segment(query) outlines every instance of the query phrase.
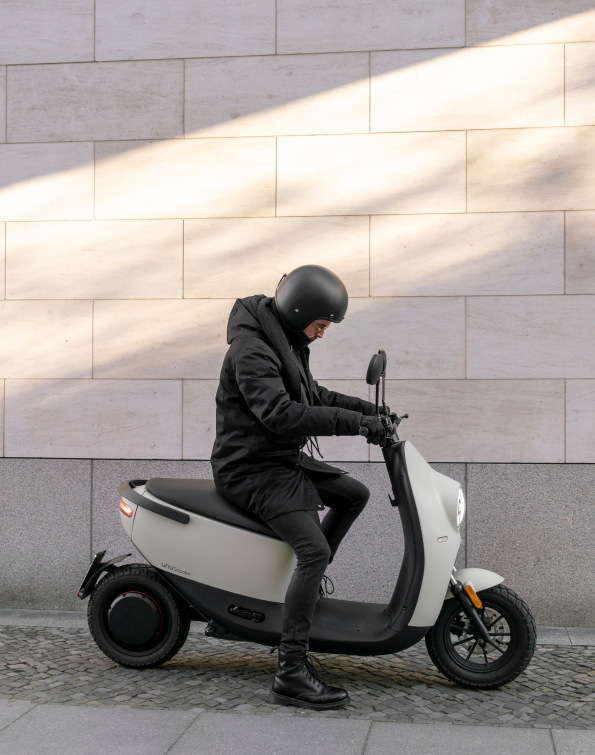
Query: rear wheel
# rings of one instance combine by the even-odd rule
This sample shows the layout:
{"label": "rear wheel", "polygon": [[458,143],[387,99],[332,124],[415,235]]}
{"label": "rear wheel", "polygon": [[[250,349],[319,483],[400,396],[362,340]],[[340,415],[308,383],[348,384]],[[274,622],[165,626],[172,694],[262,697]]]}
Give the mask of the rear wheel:
{"label": "rear wheel", "polygon": [[88,623],[94,640],[105,655],[122,665],[134,668],[148,668],[157,666],[172,658],[184,644],[190,628],[190,608],[178,598],[154,568],[139,564],[133,564],[121,567],[105,575],[92,593],[88,607]]}
{"label": "rear wheel", "polygon": [[459,601],[455,598],[445,601],[438,620],[426,637],[426,644],[430,657],[440,672],[459,685],[474,689],[495,689],[510,682],[523,672],[533,656],[536,640],[535,623],[528,607],[515,592],[504,586],[499,585],[478,593],[483,605],[479,613],[488,630],[492,645],[482,640],[464,612]]}

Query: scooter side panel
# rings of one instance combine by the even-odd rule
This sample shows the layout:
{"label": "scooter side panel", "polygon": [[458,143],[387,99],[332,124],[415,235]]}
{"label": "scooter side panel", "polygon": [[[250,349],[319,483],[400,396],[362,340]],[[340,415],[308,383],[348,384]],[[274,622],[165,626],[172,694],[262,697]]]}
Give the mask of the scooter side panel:
{"label": "scooter side panel", "polygon": [[405,447],[405,457],[411,486],[415,499],[423,537],[425,563],[421,589],[414,613],[408,626],[432,626],[440,613],[448,583],[461,542],[459,530],[456,524],[456,509],[460,483],[434,471],[413,445],[407,440]]}
{"label": "scooter side panel", "polygon": [[[295,568],[296,560],[292,549],[284,542],[188,512],[190,519],[189,524],[182,524],[154,513],[139,506],[135,513],[132,531],[132,541],[148,562],[165,571],[210,586],[262,600],[283,603],[287,589]],[[177,509],[138,488],[138,492],[171,508]]]}

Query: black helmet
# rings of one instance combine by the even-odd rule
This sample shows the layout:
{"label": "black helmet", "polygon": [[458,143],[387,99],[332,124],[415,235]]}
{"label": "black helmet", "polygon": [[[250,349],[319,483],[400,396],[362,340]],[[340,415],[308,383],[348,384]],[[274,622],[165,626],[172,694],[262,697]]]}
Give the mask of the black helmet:
{"label": "black helmet", "polygon": [[315,265],[304,265],[283,276],[276,289],[275,298],[277,309],[284,325],[292,332],[302,331],[315,320],[322,319],[337,323],[343,321],[348,305],[348,294],[343,282],[331,271],[324,267]]}

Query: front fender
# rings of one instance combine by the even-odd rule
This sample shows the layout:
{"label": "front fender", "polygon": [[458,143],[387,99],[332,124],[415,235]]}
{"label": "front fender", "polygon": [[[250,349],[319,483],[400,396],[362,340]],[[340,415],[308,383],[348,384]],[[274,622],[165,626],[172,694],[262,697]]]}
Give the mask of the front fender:
{"label": "front fender", "polygon": [[[476,568],[464,568],[453,572],[453,576],[465,586],[470,585],[476,593],[502,583],[505,578],[495,573],[487,570]],[[445,600],[455,597],[449,587],[446,592]]]}

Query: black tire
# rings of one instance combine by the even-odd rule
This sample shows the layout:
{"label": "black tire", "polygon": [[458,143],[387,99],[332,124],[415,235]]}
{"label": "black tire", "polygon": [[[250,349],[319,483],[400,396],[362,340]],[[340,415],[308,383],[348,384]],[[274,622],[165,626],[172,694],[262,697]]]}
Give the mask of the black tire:
{"label": "black tire", "polygon": [[457,598],[446,600],[436,623],[426,637],[426,645],[431,659],[441,673],[460,686],[472,689],[496,689],[512,681],[525,670],[533,655],[536,641],[535,623],[527,605],[513,590],[501,585],[477,593],[484,606],[479,612],[490,632],[497,649],[483,643],[470,623]]}
{"label": "black tire", "polygon": [[[88,622],[91,633],[100,650],[111,659],[124,666],[132,668],[150,668],[160,665],[173,657],[185,643],[190,627],[190,607],[179,599],[155,569],[144,564],[130,564],[121,567],[105,575],[92,593],[88,607]],[[117,635],[110,623],[110,611],[114,609],[114,604],[124,598],[129,600],[124,610],[128,612],[124,619],[132,619],[131,643],[125,641],[121,638],[126,636],[127,626]],[[146,628],[143,622],[144,614],[135,616],[135,601],[129,597],[139,598],[139,607],[155,616],[155,628],[140,644],[134,636],[134,627]]]}

